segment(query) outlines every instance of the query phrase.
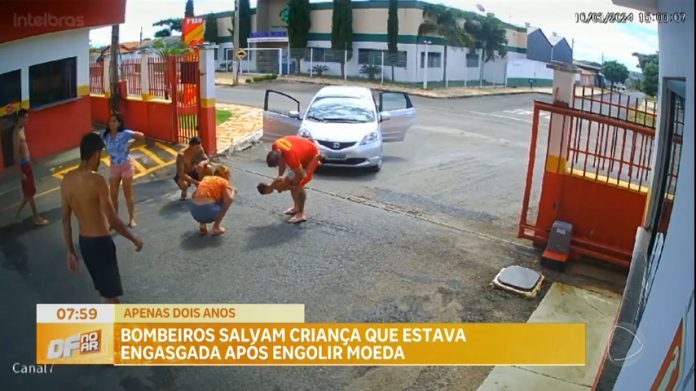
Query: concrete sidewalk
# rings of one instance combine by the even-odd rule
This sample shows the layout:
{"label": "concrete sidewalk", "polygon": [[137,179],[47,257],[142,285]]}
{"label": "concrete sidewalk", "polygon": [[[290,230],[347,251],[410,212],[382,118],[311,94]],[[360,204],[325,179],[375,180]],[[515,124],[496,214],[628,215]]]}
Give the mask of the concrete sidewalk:
{"label": "concrete sidewalk", "polygon": [[[585,391],[590,390],[610,336],[621,299],[619,294],[596,288],[591,290],[560,283],[554,283],[529,319],[527,323],[560,323],[571,322],[586,323],[586,366],[498,366],[493,369],[477,391],[522,390]],[[552,345],[547,349],[556,349]]]}
{"label": "concrete sidewalk", "polygon": [[[405,92],[413,96],[417,96],[440,99],[448,99],[465,98],[483,96],[492,96],[526,94],[532,93],[552,95],[552,87],[505,87],[501,86],[481,87],[476,86],[464,87],[451,87],[447,88],[437,87],[429,89],[418,88],[403,84],[373,82],[365,80],[356,80],[354,79],[344,80],[336,78],[318,77],[312,77],[300,75],[282,75],[277,80],[288,82],[302,83],[324,85],[342,85],[347,84],[361,86],[376,90],[385,90]],[[231,73],[216,73],[216,85],[233,86],[233,77]],[[239,80],[239,85],[246,84],[245,80],[251,75],[240,75]],[[576,88],[576,95],[582,95],[583,91],[581,86]],[[605,91],[598,89],[594,89],[595,95],[602,95]],[[590,91],[586,89],[585,94],[589,95]]]}
{"label": "concrete sidewalk", "polygon": [[311,77],[299,75],[284,75],[279,78],[279,80],[303,83],[330,85],[341,85],[346,84],[362,86],[376,90],[385,90],[405,92],[414,96],[443,99],[464,98],[482,96],[507,95],[533,93],[552,94],[552,87],[537,87],[533,88],[525,87],[479,87],[475,86],[467,87],[455,87],[443,88],[439,87],[428,89],[418,88],[400,84],[392,83],[383,83],[350,79],[346,81],[341,79],[321,77]]}
{"label": "concrete sidewalk", "polygon": [[226,121],[217,125],[217,150],[219,155],[230,155],[235,152],[243,150],[260,141],[262,134],[262,118],[263,110],[254,107],[222,103],[216,103],[216,110],[230,111],[231,117]]}

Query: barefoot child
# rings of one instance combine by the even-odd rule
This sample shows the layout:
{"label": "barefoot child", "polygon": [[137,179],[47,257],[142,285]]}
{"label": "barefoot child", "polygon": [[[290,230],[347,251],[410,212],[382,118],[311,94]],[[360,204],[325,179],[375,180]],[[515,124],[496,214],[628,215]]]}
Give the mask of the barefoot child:
{"label": "barefoot child", "polygon": [[221,227],[221,222],[232,203],[236,192],[230,180],[230,171],[225,165],[220,165],[215,170],[213,174],[203,177],[191,201],[191,215],[199,224],[199,233],[205,236],[208,232],[207,224],[213,224],[212,231],[213,236],[219,235],[225,232],[225,228]]}

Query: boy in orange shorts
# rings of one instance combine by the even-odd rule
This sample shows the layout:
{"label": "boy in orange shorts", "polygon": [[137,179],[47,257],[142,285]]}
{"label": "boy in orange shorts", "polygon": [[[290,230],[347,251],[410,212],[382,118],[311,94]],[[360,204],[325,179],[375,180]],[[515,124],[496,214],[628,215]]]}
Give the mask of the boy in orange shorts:
{"label": "boy in orange shorts", "polygon": [[[267,194],[275,190],[279,191],[290,190],[293,201],[293,206],[283,213],[292,217],[287,221],[294,224],[308,221],[304,212],[306,200],[305,186],[313,179],[313,173],[320,164],[321,158],[319,147],[314,141],[300,136],[286,136],[275,141],[266,159],[268,167],[278,167],[278,176],[266,189],[259,186],[258,190],[263,194]],[[290,172],[284,176],[286,168],[290,168]]]}

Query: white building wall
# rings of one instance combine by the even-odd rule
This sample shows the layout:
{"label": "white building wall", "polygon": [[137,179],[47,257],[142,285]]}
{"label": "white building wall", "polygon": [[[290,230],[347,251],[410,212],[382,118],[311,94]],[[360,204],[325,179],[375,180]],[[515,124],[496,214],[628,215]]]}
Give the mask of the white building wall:
{"label": "white building wall", "polygon": [[525,54],[517,53],[508,53],[505,76],[507,85],[512,86],[527,86],[529,79],[534,79],[537,86],[551,86],[553,79],[553,70],[547,68],[547,63],[533,60],[527,59]]}
{"label": "white building wall", "polygon": [[506,58],[496,56],[494,60],[489,61],[482,64],[483,68],[483,80],[489,83],[500,84],[505,84],[505,76],[506,72],[507,62]]}
{"label": "white building wall", "polygon": [[462,81],[466,79],[478,79],[478,68],[466,68],[466,55],[469,49],[463,48],[455,48],[449,47],[447,55],[448,59],[447,60],[448,65],[447,68],[447,81]]}
{"label": "white building wall", "polygon": [[[659,12],[686,12],[687,17],[685,23],[667,23],[659,25],[660,81],[664,77],[686,77],[686,91],[684,137],[676,194],[662,257],[638,332],[644,338],[640,361],[622,368],[615,386],[615,390],[647,390],[653,382],[666,356],[673,354],[669,350],[677,325],[684,316],[687,320],[686,341],[682,346],[686,349],[680,375],[680,382],[686,382],[685,376],[694,363],[694,306],[686,313],[688,302],[694,290],[694,137],[694,51],[685,49],[694,46],[694,1],[658,0]],[[692,390],[694,381],[692,376],[687,384],[677,384],[675,390]],[[630,351],[636,351],[639,342],[635,341]]]}
{"label": "white building wall", "polygon": [[[466,67],[466,54],[470,50],[480,56],[480,51],[466,48],[455,48],[449,47],[447,57],[447,81],[460,81],[466,80],[478,82],[481,76],[479,62],[476,67]],[[399,44],[398,49],[407,53],[407,67],[395,67],[395,81],[402,82],[421,83],[424,79],[426,69],[420,67],[421,55],[427,50],[424,44]],[[484,64],[484,80],[498,84],[504,84],[508,59],[499,57]],[[385,43],[371,42],[354,42],[354,55],[349,61],[347,67],[348,76],[365,76],[358,73],[361,66],[358,62],[358,49],[388,50]],[[440,66],[427,68],[428,82],[442,82],[444,75],[444,47],[440,45],[428,45],[428,53],[440,53]],[[312,67],[318,64],[325,64],[329,69],[325,74],[335,76],[341,76],[341,64],[336,62],[321,62],[318,57],[313,57]],[[312,47],[330,49],[330,41],[310,41],[307,46]],[[310,60],[302,60],[301,65],[301,72],[308,73],[310,66]],[[391,78],[391,67],[387,65],[384,69],[386,80]]]}
{"label": "white building wall", "polygon": [[443,80],[444,70],[444,46],[438,45],[428,45],[427,51],[430,53],[440,53],[440,67],[429,67],[427,70],[420,67],[420,63],[421,53],[426,53],[426,45],[403,45],[408,48],[409,61],[408,65],[412,73],[412,79],[407,80],[411,82],[422,82],[425,78],[427,71],[427,80],[430,82],[440,82]]}
{"label": "white building wall", "polygon": [[0,45],[0,73],[21,69],[22,99],[25,100],[29,99],[29,66],[71,57],[77,57],[77,86],[89,85],[89,29],[80,29],[62,32],[46,34],[1,44]]}
{"label": "white building wall", "polygon": [[537,61],[529,60],[525,58],[509,58],[508,63],[507,78],[536,78],[553,80],[553,70],[546,67],[546,63]]}
{"label": "white building wall", "polygon": [[[514,77],[527,79],[531,78],[552,80],[553,76],[552,70],[546,68],[546,63],[528,60],[525,55],[517,52],[508,52],[506,57],[498,57],[483,64],[483,79],[485,83],[505,84],[507,78]],[[466,79],[472,85],[478,85],[481,75],[480,50],[449,47],[447,57],[447,81],[460,83]],[[396,82],[423,83],[425,69],[420,67],[421,55],[427,50],[424,44],[399,44],[398,49],[407,53],[407,67],[396,67],[394,73]],[[386,43],[378,42],[353,42],[353,55],[347,63],[346,69],[348,77],[367,77],[359,73],[361,66],[358,62],[358,49],[388,50]],[[317,52],[310,63],[309,57],[300,61],[300,72],[307,74],[315,66],[320,64],[329,67],[324,75],[335,76],[341,76],[341,62],[324,62]],[[428,82],[442,82],[444,78],[444,47],[440,45],[428,45],[428,53],[440,53],[440,67],[428,67]],[[308,41],[308,47],[330,49],[332,44],[328,41]],[[467,67],[466,55],[470,51],[476,54],[479,59],[475,67]],[[383,70],[385,74],[385,80],[391,79],[391,67],[386,65]],[[250,61],[254,62],[253,55]]]}
{"label": "white building wall", "polygon": [[[396,81],[416,81],[414,74],[420,75],[422,81],[423,73],[415,69],[412,65],[418,55],[416,51],[416,45],[410,44],[399,44],[398,50],[407,52],[407,60],[408,68],[400,67],[395,67],[395,77]],[[387,50],[386,43],[370,42],[354,42],[353,47],[353,56],[348,62],[346,68],[348,76],[353,77],[367,77],[359,73],[361,66],[359,63],[358,52],[359,49],[364,49]],[[303,60],[301,62],[301,72],[308,73],[310,68],[320,64],[325,65],[330,69],[324,74],[334,76],[341,76],[341,64],[338,62],[321,62],[319,58],[313,57],[312,62]],[[308,47],[331,49],[331,43],[327,41],[308,41]],[[429,73],[430,80],[441,80],[442,76],[441,67],[432,69]],[[391,77],[391,66],[385,65],[382,72],[385,72],[385,80]],[[428,51],[433,52],[438,50],[431,47]],[[422,46],[421,52],[424,52],[424,47]],[[375,78],[379,79],[379,75]]]}

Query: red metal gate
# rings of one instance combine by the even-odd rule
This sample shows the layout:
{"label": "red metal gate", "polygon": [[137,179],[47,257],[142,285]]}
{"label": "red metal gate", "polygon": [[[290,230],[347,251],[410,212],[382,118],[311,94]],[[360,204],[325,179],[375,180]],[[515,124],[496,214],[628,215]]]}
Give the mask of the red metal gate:
{"label": "red metal gate", "polygon": [[[559,220],[574,224],[571,247],[571,258],[576,259],[585,256],[627,267],[629,266],[637,227],[642,223],[647,197],[654,136],[654,113],[615,99],[586,98],[576,99],[572,108],[535,101],[528,170],[518,236],[530,239],[536,244],[542,246],[546,244],[554,221]],[[543,180],[535,180],[535,164],[541,112],[551,113],[543,173],[537,173]],[[556,123],[555,129],[567,129],[561,133],[558,157],[550,152],[551,132],[555,121],[560,121],[561,127]],[[646,120],[649,116],[653,117],[649,127]]]}
{"label": "red metal gate", "polygon": [[169,77],[172,103],[173,107],[175,131],[174,139],[181,143],[187,143],[191,137],[199,136],[200,112],[200,81],[199,58],[198,54],[188,54],[190,55],[172,56],[168,57],[168,73]]}

